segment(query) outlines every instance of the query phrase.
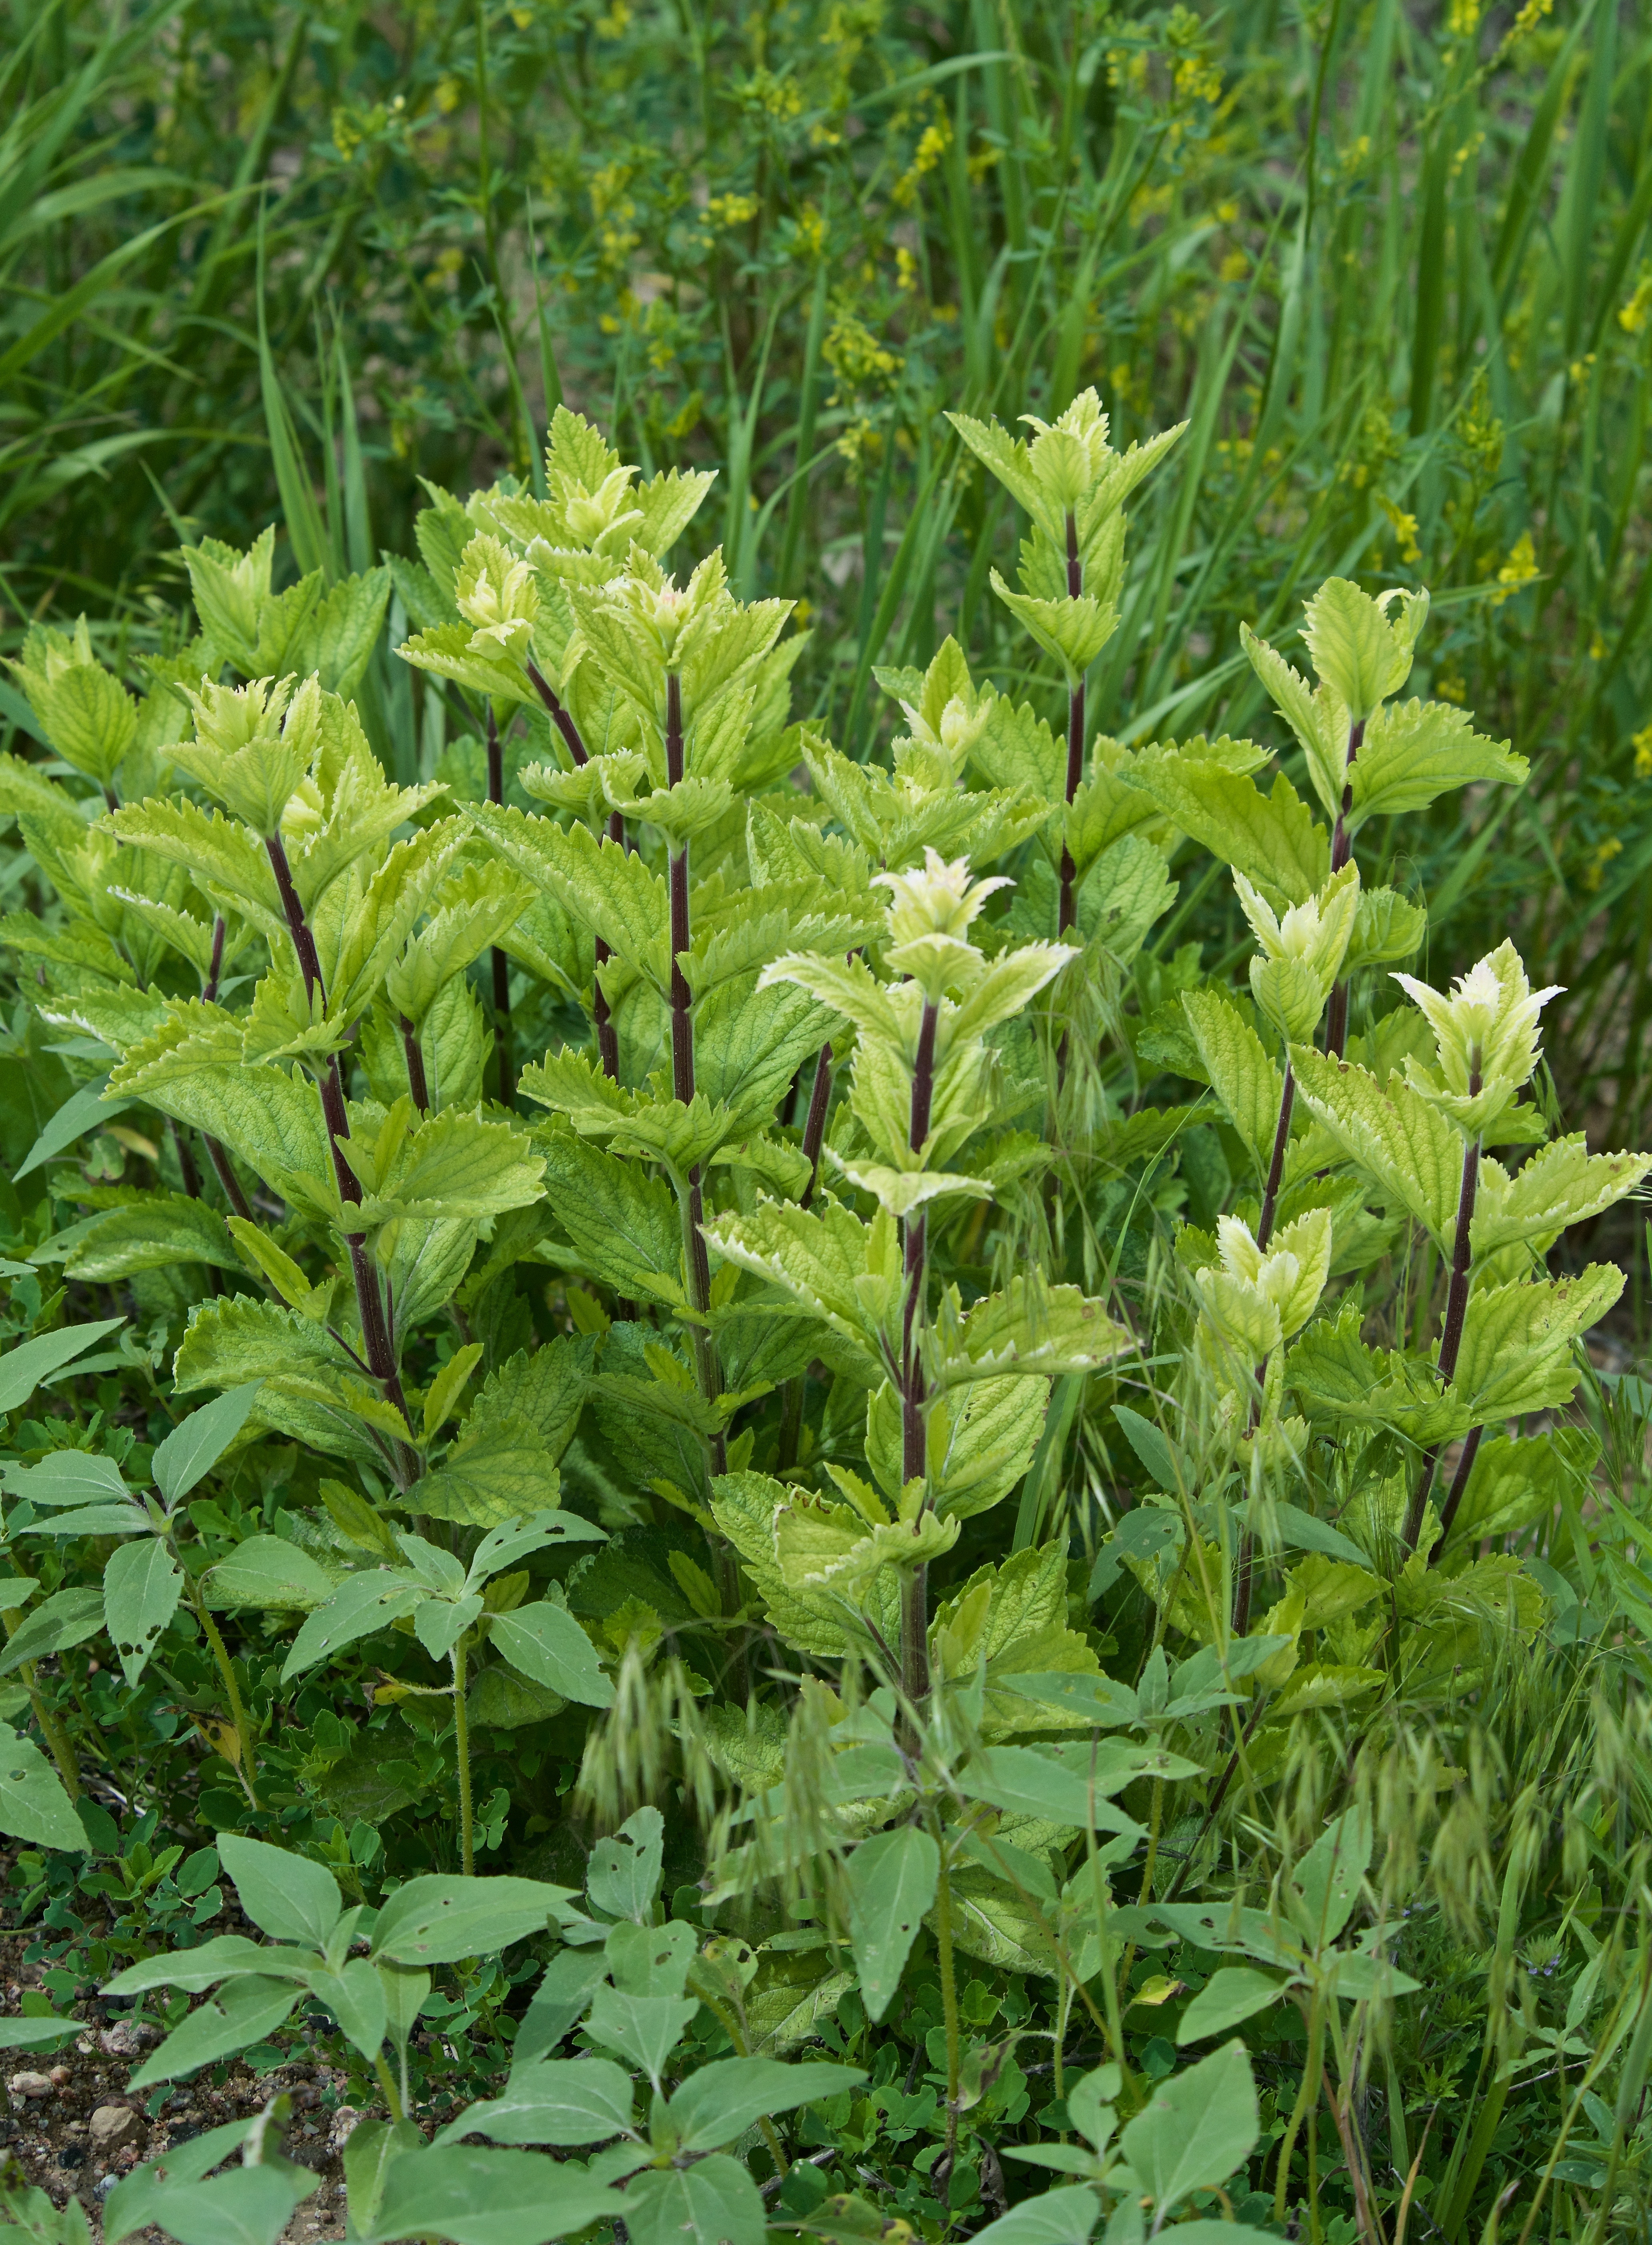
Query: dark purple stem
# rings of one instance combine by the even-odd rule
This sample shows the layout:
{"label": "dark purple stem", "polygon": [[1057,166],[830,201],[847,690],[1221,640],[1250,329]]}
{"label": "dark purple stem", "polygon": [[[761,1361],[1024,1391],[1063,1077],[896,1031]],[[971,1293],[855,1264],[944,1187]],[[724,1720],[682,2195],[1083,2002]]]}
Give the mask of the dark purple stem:
{"label": "dark purple stem", "polygon": [[1473,1469],[1484,1430],[1477,1426],[1469,1432],[1441,1514],[1441,1535],[1430,1557],[1430,1566],[1436,1564],[1443,1553]]}
{"label": "dark purple stem", "polygon": [[[362,1232],[345,1231],[369,1367],[389,1401],[410,1426],[376,1270]],[[266,838],[266,845],[300,967],[305,977],[307,995],[325,994],[315,942],[295,890],[281,838],[276,834]],[[342,1149],[351,1135],[336,1055],[330,1056],[319,1084],[339,1197],[347,1207],[362,1202],[362,1188]],[[396,1445],[399,1473],[404,1487],[416,1478],[423,1468],[410,1445],[398,1441]]]}
{"label": "dark purple stem", "polygon": [[[1466,1149],[1449,1285],[1437,1366],[1442,1386],[1449,1386],[1454,1375],[1466,1319],[1472,1263],[1470,1235],[1475,1204],[1480,1147],[1477,1139]],[[1414,1551],[1420,1534],[1425,1506],[1435,1477],[1440,1446],[1437,1444],[1425,1453],[1417,1488],[1411,1501],[1402,1531],[1402,1540],[1406,1551]],[[1481,1085],[1478,1054],[1470,1076],[1470,1097],[1478,1095]]]}
{"label": "dark purple stem", "polygon": [[[926,1271],[926,1216],[921,1208],[904,1221],[904,1301],[900,1367],[903,1433],[903,1484],[926,1475],[926,1387],[920,1347]],[[927,1641],[927,1569],[921,1565],[911,1570],[903,1589],[902,1658],[904,1693],[914,1711],[922,1708],[930,1691]],[[929,1135],[934,1083],[934,1064],[938,1004],[928,1000],[922,1014],[913,1071],[909,1142],[913,1153],[920,1152]]]}
{"label": "dark purple stem", "polygon": [[418,1031],[410,1020],[403,1015],[400,1024],[411,1097],[416,1107],[423,1113],[428,1113],[430,1102],[422,1048]]}
{"label": "dark purple stem", "polygon": [[832,1083],[831,1045],[823,1045],[818,1058],[802,1136],[802,1152],[810,1165],[809,1180],[799,1204],[805,1209],[809,1208],[817,1186],[822,1148]]}
{"label": "dark purple stem", "polygon": [[[1352,805],[1351,771],[1363,743],[1364,723],[1363,720],[1351,726],[1345,766],[1345,777],[1340,808],[1333,835],[1330,872],[1334,875],[1348,863],[1351,851],[1351,839],[1347,824]],[[1333,987],[1328,1011],[1326,1050],[1329,1055],[1340,1061],[1345,1049],[1351,983],[1344,977]]]}
{"label": "dark purple stem", "polygon": [[1256,1236],[1257,1246],[1265,1251],[1271,1235],[1282,1186],[1283,1163],[1288,1145],[1294,1105],[1295,1088],[1294,1073],[1287,1062],[1282,1090],[1279,1116],[1260,1214]]}
{"label": "dark purple stem", "polygon": [[530,660],[526,666],[528,677],[567,747],[576,766],[583,766],[588,760],[588,754],[574,718],[534,663]]}
{"label": "dark purple stem", "polygon": [[208,1004],[215,1003],[221,972],[226,938],[226,921],[220,913],[215,919],[208,976],[202,991],[202,1000]]}
{"label": "dark purple stem", "polygon": [[[1082,675],[1070,691],[1069,701],[1065,800],[1070,805],[1082,780],[1086,724],[1086,685]],[[1064,839],[1060,868],[1059,933],[1063,934],[1076,922],[1076,865]],[[1069,509],[1066,517],[1067,592],[1070,598],[1080,598],[1082,588],[1082,571],[1074,513]]]}
{"label": "dark purple stem", "polygon": [[[505,952],[497,945],[491,948],[491,977],[500,1104],[511,1106],[514,1085],[511,1052],[510,1023],[509,962]],[[487,704],[487,748],[489,801],[496,806],[502,805],[504,783],[502,747],[492,700]],[[423,1107],[429,1103],[415,1091],[416,1101]]]}

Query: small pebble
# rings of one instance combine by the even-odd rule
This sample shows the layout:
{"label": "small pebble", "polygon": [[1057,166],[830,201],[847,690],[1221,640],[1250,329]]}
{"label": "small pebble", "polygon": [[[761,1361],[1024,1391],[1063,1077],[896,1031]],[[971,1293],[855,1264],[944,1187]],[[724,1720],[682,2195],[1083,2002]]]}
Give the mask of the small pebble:
{"label": "small pebble", "polygon": [[48,2074],[25,2070],[9,2078],[8,2087],[12,2096],[30,2099],[40,2099],[51,2096],[55,2084]]}
{"label": "small pebble", "polygon": [[125,2105],[110,2104],[98,2107],[90,2118],[90,2138],[91,2149],[98,2156],[107,2159],[117,2152],[139,2141],[143,2134],[142,2123],[138,2115]]}

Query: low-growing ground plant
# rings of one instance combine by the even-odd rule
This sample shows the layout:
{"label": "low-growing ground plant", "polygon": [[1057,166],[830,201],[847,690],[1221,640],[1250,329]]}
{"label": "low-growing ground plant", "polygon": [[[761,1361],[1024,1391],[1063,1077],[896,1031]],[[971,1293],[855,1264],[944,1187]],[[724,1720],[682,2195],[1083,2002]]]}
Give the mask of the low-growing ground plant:
{"label": "low-growing ground plant", "polygon": [[[1025,519],[1016,581],[992,588],[1030,645],[1012,691],[974,672],[959,641],[875,676],[898,726],[887,753],[856,756],[790,711],[791,603],[741,599],[717,549],[679,579],[669,561],[711,478],[640,471],[559,407],[538,479],[428,494],[413,555],[276,589],[273,541],[186,548],[197,628],[127,691],[83,629],[34,628],[12,669],[51,754],[0,766],[0,797],[54,903],[0,926],[20,973],[17,1041],[73,1081],[12,1183],[6,1251],[5,1630],[0,1814],[48,1991],[158,2004],[168,2035],[132,2080],[139,2092],[298,2034],[329,2038],[383,2113],[350,2140],[350,2234],[525,2245],[588,2230],[759,2245],[775,2221],[833,2241],[969,2230],[1013,2245],[1257,2228],[1376,2245],[1425,2218],[1445,2237],[1632,2235],[1648,2149],[1642,1520],[1646,1391],[1586,1353],[1626,1275],[1567,1238],[1640,1188],[1652,1159],[1559,1132],[1539,1072],[1544,1005],[1513,942],[1419,973],[1429,914],[1369,837],[1455,791],[1520,789],[1527,763],[1452,702],[1404,697],[1429,599],[1330,577],[1305,605],[1302,653],[1244,635],[1274,736],[1116,741],[1091,727],[1086,687],[1127,596],[1127,502],[1183,432],[1118,449],[1090,390],[1026,436],[962,415],[956,429]],[[104,2235],[277,2236],[308,2185],[271,2110],[139,2170],[109,2196]],[[416,667],[469,729],[425,777],[392,779],[355,694],[393,595]],[[1253,942],[1207,957],[1181,900],[1229,881]],[[53,2210],[12,2189],[14,2224],[69,2237]],[[25,2021],[27,2047],[78,2031],[68,2011]]]}

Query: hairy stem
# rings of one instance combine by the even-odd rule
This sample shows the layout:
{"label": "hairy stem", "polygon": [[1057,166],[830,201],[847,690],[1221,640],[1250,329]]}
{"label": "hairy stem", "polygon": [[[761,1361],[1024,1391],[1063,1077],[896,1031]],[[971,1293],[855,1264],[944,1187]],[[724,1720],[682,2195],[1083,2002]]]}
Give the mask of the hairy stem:
{"label": "hairy stem", "polygon": [[474,1875],[473,1801],[467,1704],[465,1695],[468,1652],[465,1638],[463,1635],[452,1648],[450,1657],[453,1682],[455,1740],[459,1801],[462,1870],[466,1876]]}
{"label": "hairy stem", "polygon": [[404,2117],[404,2107],[389,2066],[381,2050],[374,2058],[375,2072],[392,2122],[399,2124]]}
{"label": "hairy stem", "polygon": [[[18,1672],[29,1696],[35,1720],[47,1743],[71,1803],[79,1797],[81,1787],[77,1758],[67,1733],[44,1699],[37,1684],[36,1664],[32,1661],[20,1662]],[[25,1618],[21,1608],[5,1610],[0,1617],[8,1640]]]}
{"label": "hairy stem", "polygon": [[257,1771],[254,1736],[240,1691],[232,1660],[221,1634],[197,1584],[190,1588],[190,1604],[204,1630],[225,1687],[232,1722],[240,1743],[241,1763],[240,1776],[252,1807],[260,1808],[255,1791]]}
{"label": "hairy stem", "polygon": [[[1330,870],[1333,875],[1342,870],[1351,854],[1351,838],[1347,824],[1352,810],[1351,768],[1363,744],[1364,725],[1363,720],[1351,726],[1346,756],[1344,785],[1332,841]],[[1339,1060],[1344,1056],[1346,1040],[1351,981],[1344,977],[1333,987],[1328,1010],[1326,1049],[1328,1055]]]}
{"label": "hairy stem", "polygon": [[1324,2017],[1320,1998],[1317,1991],[1310,2004],[1307,2058],[1299,2091],[1280,2145],[1276,2171],[1273,2220],[1276,2224],[1283,2221],[1286,2211],[1290,2166],[1297,2136],[1307,2116],[1317,2102],[1323,2065]]}
{"label": "hairy stem", "polygon": [[[511,1105],[515,1084],[511,1054],[510,1022],[509,962],[505,951],[495,945],[491,949],[491,979],[500,1105]],[[490,698],[487,706],[487,749],[489,802],[494,805],[503,805],[503,755],[494,705]],[[415,1091],[416,1102],[423,1108],[429,1104]]]}
{"label": "hairy stem", "polygon": [[947,2121],[944,2154],[950,2168],[956,2153],[960,2083],[961,2046],[953,1943],[950,1882],[944,1844],[939,1844],[939,1862],[936,1906],[936,1930],[947,2056]]}
{"label": "hairy stem", "polygon": [[[1472,1258],[1470,1235],[1475,1204],[1480,1146],[1478,1138],[1466,1149],[1449,1285],[1437,1366],[1442,1387],[1452,1380],[1461,1342],[1468,1298]],[[1425,1510],[1437,1470],[1440,1445],[1435,1444],[1426,1452],[1402,1530],[1402,1540],[1406,1551],[1414,1551],[1422,1529]],[[1471,1096],[1478,1095],[1481,1075],[1477,1063],[1471,1072]]]}
{"label": "hairy stem", "polygon": [[430,1103],[423,1058],[418,1029],[410,1019],[403,1015],[400,1023],[410,1093],[415,1106],[423,1113],[428,1113]]}

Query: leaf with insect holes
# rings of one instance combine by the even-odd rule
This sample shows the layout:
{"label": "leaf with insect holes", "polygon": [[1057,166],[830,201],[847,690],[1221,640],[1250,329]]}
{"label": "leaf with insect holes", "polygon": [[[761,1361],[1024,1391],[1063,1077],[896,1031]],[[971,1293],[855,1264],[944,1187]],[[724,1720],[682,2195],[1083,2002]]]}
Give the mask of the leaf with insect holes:
{"label": "leaf with insect holes", "polygon": [[194,2072],[266,2038],[286,2019],[300,1998],[302,1990],[290,1982],[261,1976],[237,1979],[196,2007],[130,2079],[129,2088],[140,2089]]}
{"label": "leaf with insect holes", "polygon": [[104,1596],[105,1622],[130,1688],[137,1685],[156,1643],[177,1609],[183,1588],[181,1573],[167,1546],[156,1536],[145,1536],[116,1550],[105,1569]]}
{"label": "leaf with insect holes", "polygon": [[903,1970],[925,1915],[935,1899],[939,1868],[939,1852],[934,1839],[918,1826],[908,1825],[863,1840],[850,1859],[850,1937],[868,2018],[875,2023],[882,2019],[897,1990]]}
{"label": "leaf with insect holes", "polygon": [[415,1581],[404,1575],[382,1568],[347,1577],[326,1604],[309,1615],[296,1636],[282,1671],[283,1683],[341,1651],[346,1646],[412,1611],[426,1594]]}
{"label": "leaf with insect holes", "polygon": [[515,1877],[477,1877],[452,1875],[416,1876],[395,1890],[382,1909],[371,1938],[374,1959],[421,1969],[479,1955],[491,1955],[531,1935],[543,1933],[561,1920],[572,1891],[550,1883]]}
{"label": "leaf with insect holes", "polygon": [[86,1835],[56,1772],[35,1746],[4,1725],[0,1723],[0,1831],[30,1844],[84,1853],[89,1848]]}
{"label": "leaf with insect holes", "polygon": [[613,1685],[600,1669],[592,1641],[564,1607],[540,1601],[494,1618],[491,1625],[491,1641],[506,1661],[525,1676],[581,1705],[606,1707],[613,1704]]}

